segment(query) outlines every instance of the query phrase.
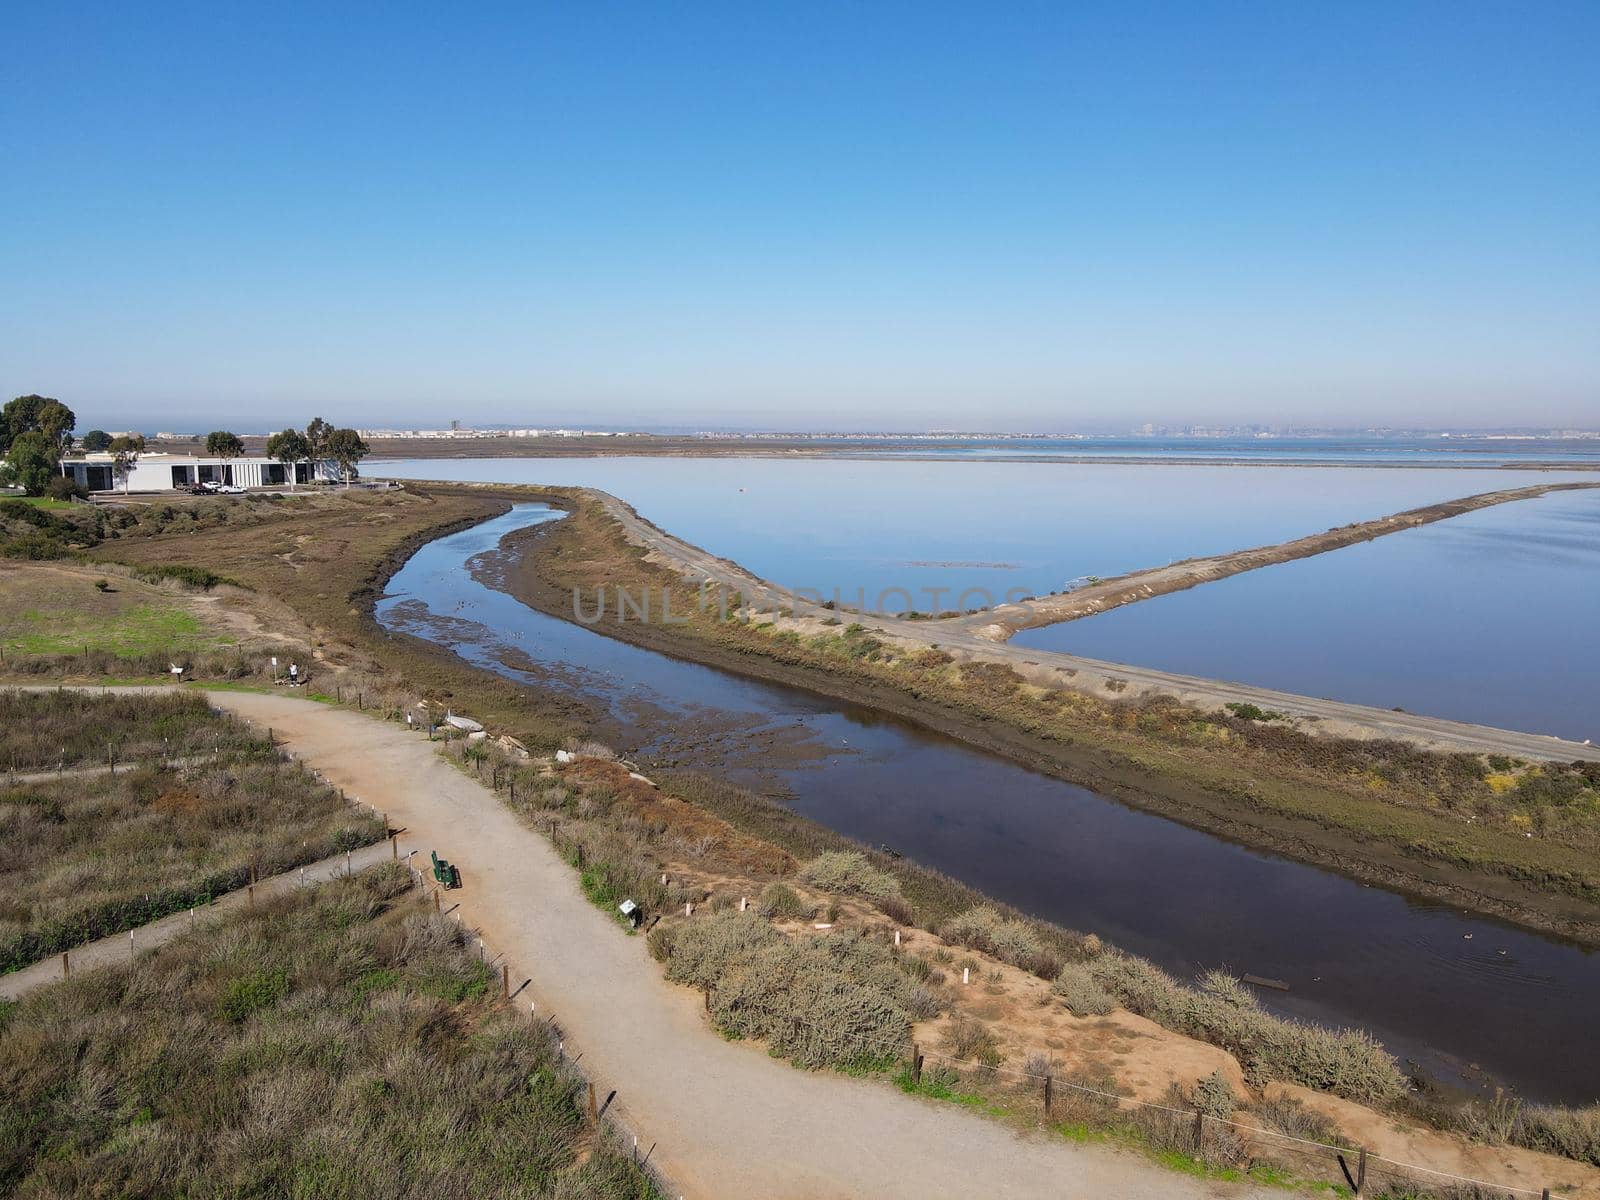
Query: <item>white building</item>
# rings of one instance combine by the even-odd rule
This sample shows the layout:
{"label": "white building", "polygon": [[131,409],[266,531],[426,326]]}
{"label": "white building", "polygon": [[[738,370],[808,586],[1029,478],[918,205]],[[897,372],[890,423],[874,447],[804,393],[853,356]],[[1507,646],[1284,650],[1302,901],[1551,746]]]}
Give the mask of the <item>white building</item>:
{"label": "white building", "polygon": [[[114,454],[97,452],[62,459],[61,470],[90,491],[126,491],[147,493],[187,488],[202,482],[230,483],[244,488],[285,486],[289,484],[288,468],[277,460],[265,457],[242,456],[231,459],[203,455],[154,452],[139,454],[125,483],[113,473]],[[339,482],[338,466],[332,460],[294,463],[296,485],[318,481]]]}

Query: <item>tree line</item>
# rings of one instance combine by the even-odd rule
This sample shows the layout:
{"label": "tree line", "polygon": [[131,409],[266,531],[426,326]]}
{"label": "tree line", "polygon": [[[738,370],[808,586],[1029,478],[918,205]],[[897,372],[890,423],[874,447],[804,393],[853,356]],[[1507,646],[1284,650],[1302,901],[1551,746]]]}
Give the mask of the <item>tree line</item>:
{"label": "tree line", "polygon": [[[53,495],[62,498],[82,493],[82,488],[60,472],[62,458],[75,447],[76,414],[58,399],[33,394],[17,397],[0,409],[0,485],[19,485],[31,496]],[[293,488],[298,465],[326,461],[335,462],[346,485],[359,476],[358,464],[370,453],[370,448],[353,428],[337,428],[319,416],[302,430],[288,428],[268,437],[267,455],[284,465]],[[146,445],[142,434],[113,436],[99,429],[88,431],[77,445],[85,452],[110,452],[113,475],[124,487]],[[228,480],[232,480],[231,460],[244,455],[243,439],[229,430],[215,430],[205,439],[206,454],[223,459]]]}

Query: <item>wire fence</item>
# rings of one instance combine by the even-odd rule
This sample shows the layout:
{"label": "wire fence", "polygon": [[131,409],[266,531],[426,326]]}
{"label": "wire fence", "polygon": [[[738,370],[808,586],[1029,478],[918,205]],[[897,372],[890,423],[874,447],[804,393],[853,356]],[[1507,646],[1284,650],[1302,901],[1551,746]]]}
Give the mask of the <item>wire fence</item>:
{"label": "wire fence", "polygon": [[[1375,1180],[1368,1172],[1389,1174],[1408,1186],[1421,1176],[1458,1191],[1469,1189],[1510,1197],[1525,1196],[1554,1200],[1561,1194],[1548,1187],[1534,1188],[1485,1180],[1385,1156],[1356,1145],[1340,1145],[1297,1136],[1259,1124],[1251,1124],[1212,1114],[1196,1107],[1184,1107],[1128,1096],[1058,1075],[1052,1070],[1019,1069],[974,1058],[964,1059],[930,1050],[919,1042],[852,1034],[849,1040],[863,1046],[871,1057],[900,1062],[921,1086],[924,1066],[941,1063],[978,1080],[1007,1079],[1038,1089],[1044,1115],[1052,1116],[1061,1092],[1090,1098],[1102,1110],[1158,1113],[1189,1125],[1188,1148],[1199,1157],[1205,1149],[1207,1133],[1228,1129],[1246,1146],[1255,1143],[1315,1157],[1331,1173],[1335,1167],[1355,1195],[1372,1195]],[[839,1032],[793,1015],[784,1017],[785,1023],[810,1029],[822,1035]],[[706,1004],[709,1012],[715,991],[706,992]]]}

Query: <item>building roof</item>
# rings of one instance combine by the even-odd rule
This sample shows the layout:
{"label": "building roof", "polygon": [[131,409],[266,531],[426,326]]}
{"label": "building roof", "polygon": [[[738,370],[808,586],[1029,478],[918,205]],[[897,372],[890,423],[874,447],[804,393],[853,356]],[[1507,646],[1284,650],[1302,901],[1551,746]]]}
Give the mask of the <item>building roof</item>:
{"label": "building roof", "polygon": [[[138,453],[139,464],[209,465],[272,464],[280,461],[267,455],[243,455],[228,459],[219,456],[187,453],[173,453],[162,451],[146,451]],[[64,463],[79,462],[97,464],[111,464],[115,459],[115,455],[107,451],[72,454],[63,458]]]}

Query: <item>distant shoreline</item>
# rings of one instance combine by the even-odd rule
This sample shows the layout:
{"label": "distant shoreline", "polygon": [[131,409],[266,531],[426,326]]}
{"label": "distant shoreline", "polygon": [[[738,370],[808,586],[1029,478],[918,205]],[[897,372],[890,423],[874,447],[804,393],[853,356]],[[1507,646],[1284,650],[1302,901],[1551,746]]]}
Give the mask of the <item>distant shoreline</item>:
{"label": "distant shoreline", "polygon": [[[1501,451],[1455,449],[1419,452],[1418,461],[1335,459],[1308,460],[1278,456],[1196,455],[1174,453],[1020,454],[982,442],[951,442],[950,449],[984,449],[985,453],[965,454],[924,450],[875,450],[854,446],[834,448],[814,441],[710,440],[684,438],[420,439],[370,439],[369,469],[386,462],[425,459],[678,457],[858,461],[1051,463],[1077,465],[1194,466],[1460,470],[1600,471],[1600,451],[1590,461],[1500,459]],[[259,438],[246,438],[247,453],[254,453]]]}

